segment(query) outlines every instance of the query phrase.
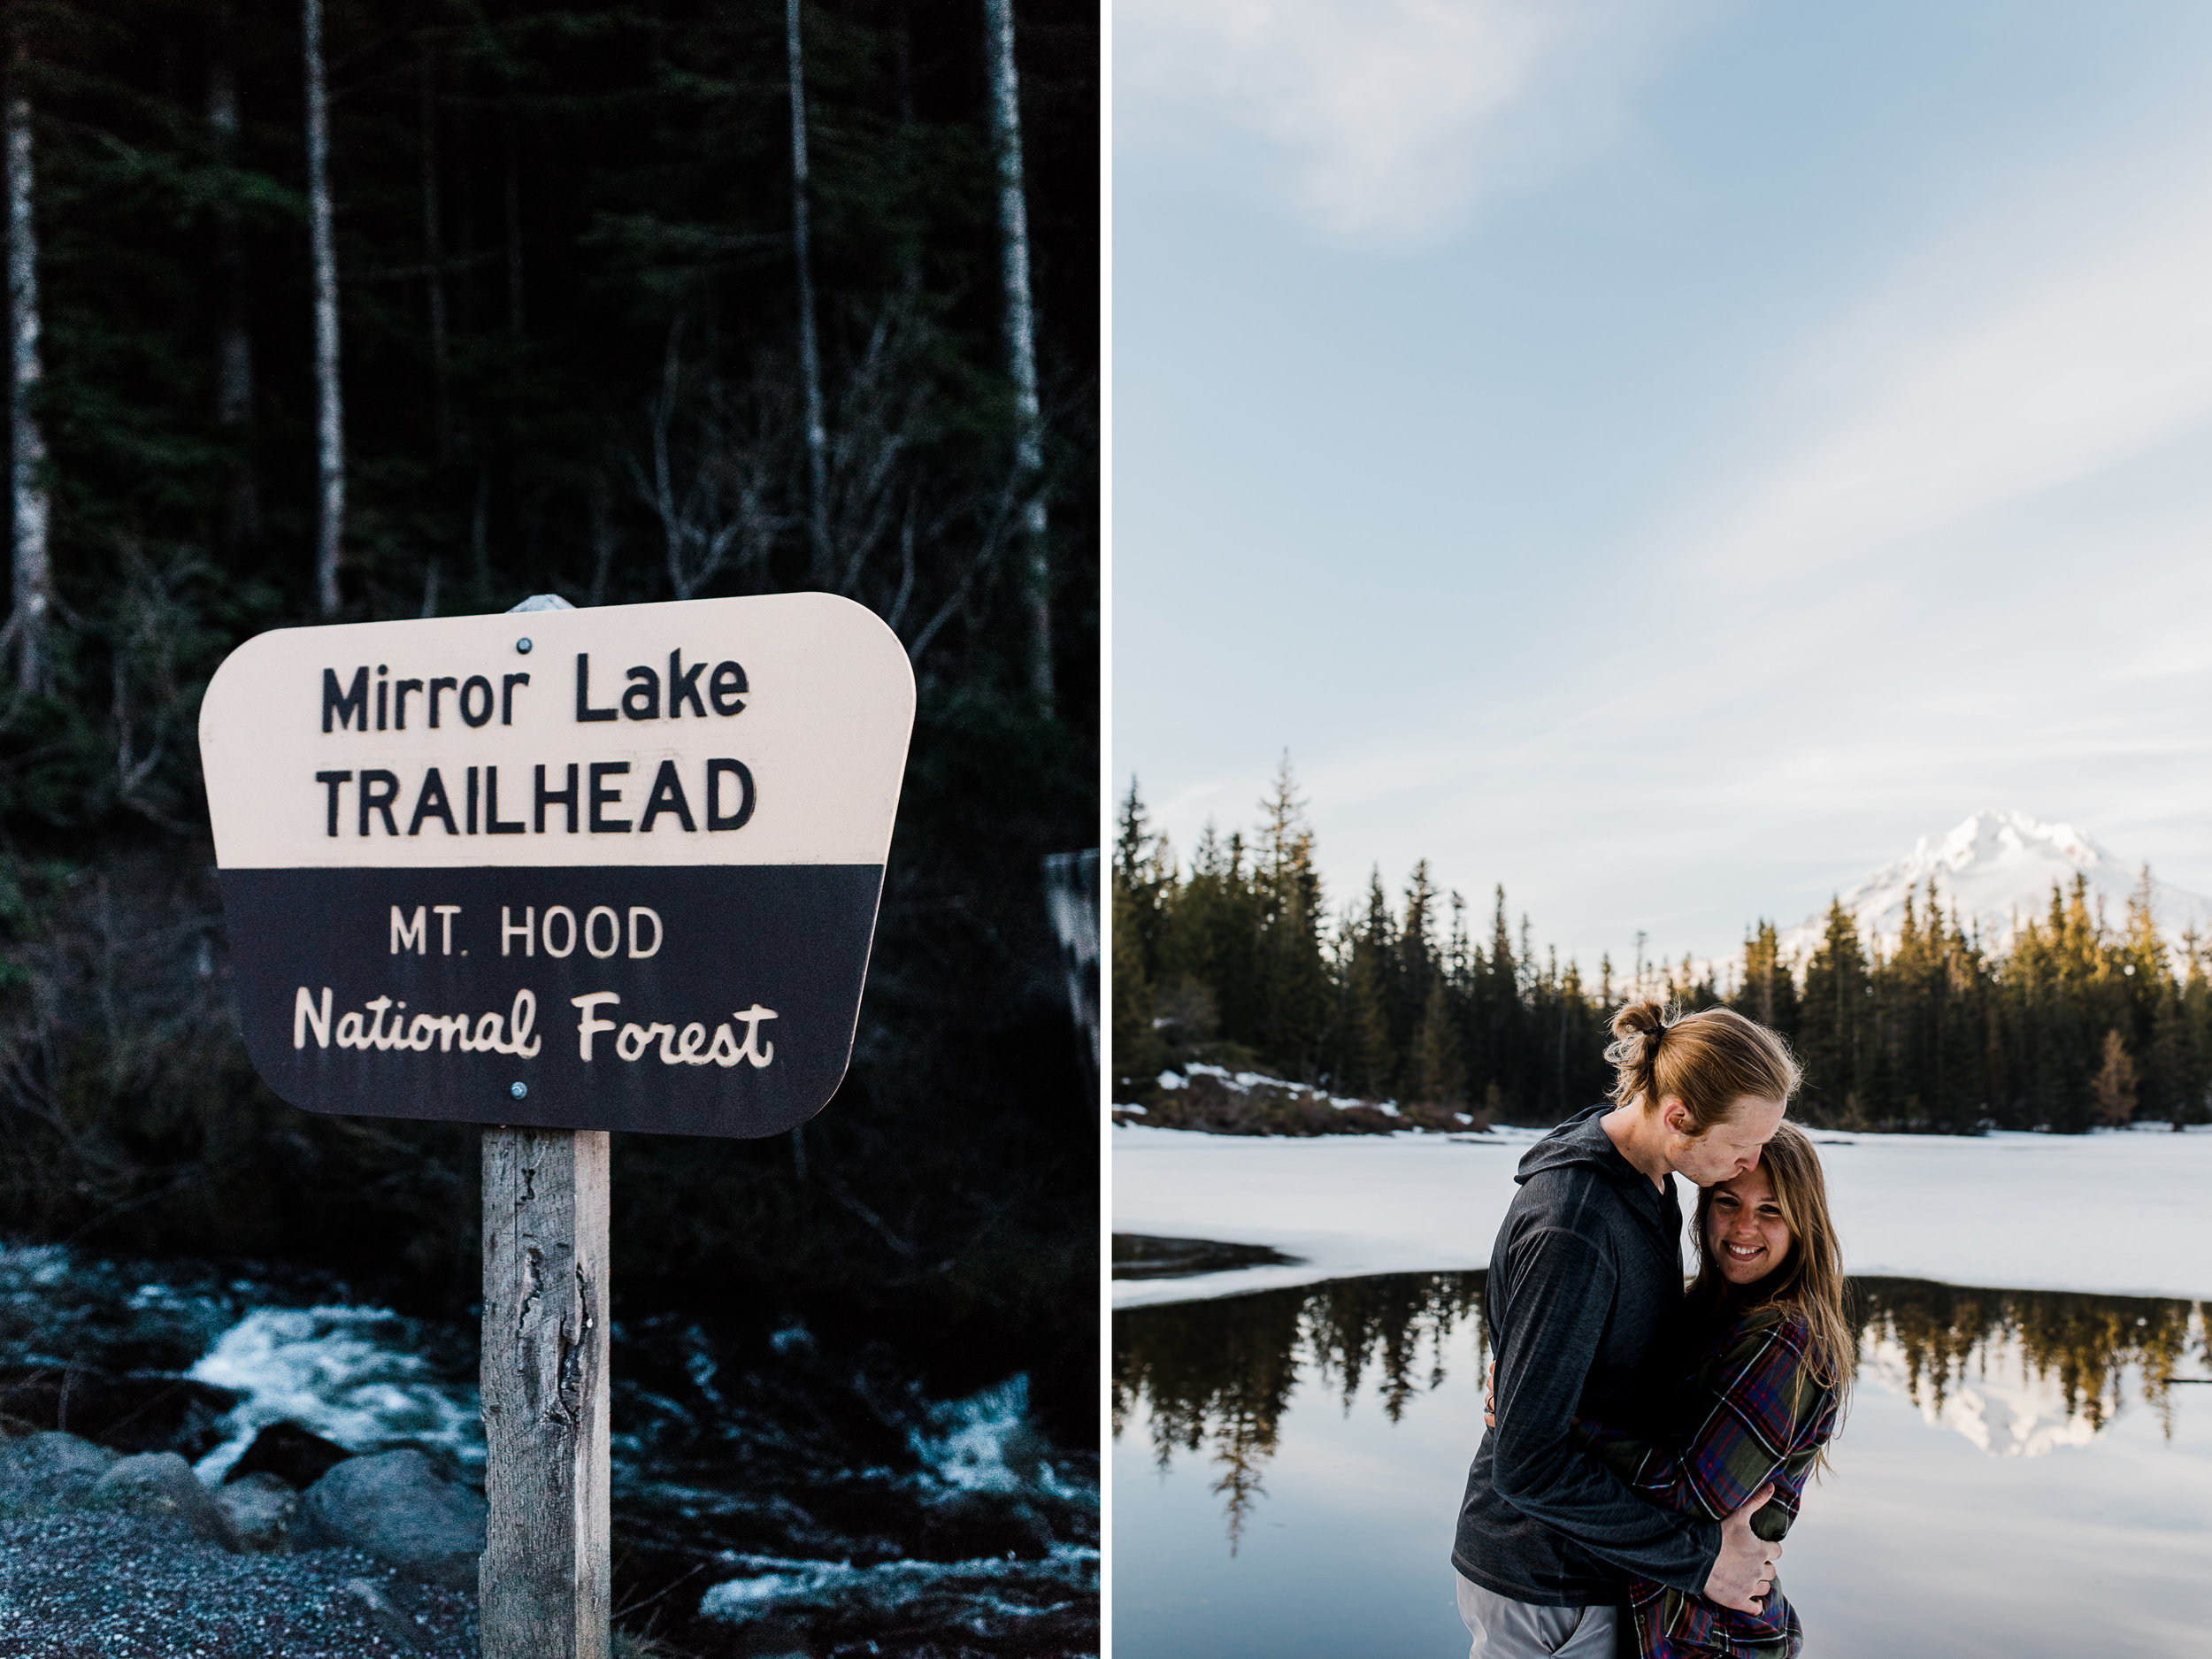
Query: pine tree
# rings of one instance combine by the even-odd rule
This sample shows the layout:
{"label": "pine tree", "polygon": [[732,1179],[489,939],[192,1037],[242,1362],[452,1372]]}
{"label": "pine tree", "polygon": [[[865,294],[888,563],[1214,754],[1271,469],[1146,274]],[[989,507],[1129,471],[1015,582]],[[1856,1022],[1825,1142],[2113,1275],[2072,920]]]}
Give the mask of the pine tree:
{"label": "pine tree", "polygon": [[2107,1030],[2101,1049],[2101,1066],[2091,1085],[2091,1093],[2096,1103],[2098,1121],[2104,1125],[2124,1127],[2133,1119],[2139,1076],[2119,1030],[2113,1028]]}
{"label": "pine tree", "polygon": [[1494,1100],[1504,1110],[1520,1116],[1532,1108],[1521,985],[1524,971],[1508,922],[1504,888],[1502,883],[1495,887],[1492,933],[1479,997],[1478,1022],[1484,1069],[1478,1075],[1486,1103]]}
{"label": "pine tree", "polygon": [[1128,887],[1117,877],[1111,885],[1112,980],[1110,1059],[1115,1081],[1141,1080],[1158,1071],[1164,1055],[1155,1021],[1156,993],[1145,964],[1137,923],[1137,900]]}
{"label": "pine tree", "polygon": [[1774,924],[1763,918],[1745,941],[1743,982],[1732,1001],[1739,1011],[1790,1041],[1795,1038],[1798,1024],[1798,995],[1795,979],[1788,964],[1781,961],[1778,931]]}
{"label": "pine tree", "polygon": [[1346,1084],[1377,1098],[1394,1094],[1400,1060],[1393,1047],[1389,1012],[1391,996],[1390,971],[1394,954],[1392,919],[1378,869],[1372,872],[1364,918],[1348,914],[1341,926],[1344,992],[1340,1003],[1337,1073]]}
{"label": "pine tree", "polygon": [[1455,1110],[1463,1103],[1466,1085],[1444,979],[1438,975],[1432,979],[1413,1044],[1411,1095],[1417,1103]]}
{"label": "pine tree", "polygon": [[1313,839],[1286,752],[1268,796],[1261,803],[1263,818],[1256,843],[1255,880],[1257,900],[1257,1015],[1255,1041],[1262,1054],[1279,1062],[1291,1076],[1314,1081],[1325,1067],[1332,996],[1321,933],[1325,911],[1321,881],[1313,862]]}
{"label": "pine tree", "polygon": [[1807,1114],[1816,1121],[1855,1127],[1863,1121],[1867,1106],[1863,1082],[1867,1017],[1866,1002],[1871,993],[1870,977],[1854,918],[1837,899],[1832,900],[1821,942],[1808,963],[1800,1018],[1801,1048],[1805,1073],[1804,1099]]}
{"label": "pine tree", "polygon": [[1417,1042],[1417,1033],[1430,1002],[1431,989],[1440,977],[1440,953],[1435,935],[1437,895],[1431,881],[1426,860],[1417,861],[1407,882],[1390,974],[1390,1024],[1394,1050],[1409,1055]]}

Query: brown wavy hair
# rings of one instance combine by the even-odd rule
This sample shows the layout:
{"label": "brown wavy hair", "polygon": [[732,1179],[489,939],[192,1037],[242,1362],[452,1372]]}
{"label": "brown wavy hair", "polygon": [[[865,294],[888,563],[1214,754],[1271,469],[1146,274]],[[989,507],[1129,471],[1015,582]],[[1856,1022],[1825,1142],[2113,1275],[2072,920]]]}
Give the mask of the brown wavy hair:
{"label": "brown wavy hair", "polygon": [[[1829,1207],[1823,1168],[1812,1141],[1798,1127],[1785,1121],[1763,1148],[1759,1159],[1791,1237],[1791,1251],[1782,1266],[1752,1286],[1736,1286],[1727,1281],[1708,1244],[1708,1222],[1717,1183],[1699,1191],[1694,1230],[1698,1270],[1688,1291],[1692,1303],[1709,1310],[1732,1304],[1739,1314],[1770,1306],[1802,1319],[1809,1333],[1808,1361],[1815,1379],[1835,1392],[1839,1429],[1859,1358],[1855,1323],[1851,1315],[1839,1238]],[[1827,1466],[1824,1448],[1816,1466]]]}
{"label": "brown wavy hair", "polygon": [[1737,1102],[1747,1097],[1788,1102],[1802,1080],[1800,1067],[1779,1035],[1732,1010],[1720,1006],[1668,1018],[1665,1005],[1648,999],[1623,1005],[1610,1022],[1615,1041],[1604,1050],[1617,1074],[1609,1097],[1621,1105],[1640,1101],[1647,1111],[1657,1111],[1663,1099],[1679,1098],[1689,1117],[1692,1135],[1701,1135],[1729,1118]]}

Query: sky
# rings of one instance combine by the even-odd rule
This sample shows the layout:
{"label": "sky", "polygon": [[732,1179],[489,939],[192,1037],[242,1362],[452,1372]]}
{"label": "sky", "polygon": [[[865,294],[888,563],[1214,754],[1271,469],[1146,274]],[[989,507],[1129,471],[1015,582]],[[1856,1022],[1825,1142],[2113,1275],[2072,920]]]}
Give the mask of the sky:
{"label": "sky", "polygon": [[2177,887],[2212,894],[2212,8],[2180,4],[1720,4],[1701,0],[1116,0],[1112,116],[1112,757],[1183,855],[1206,823],[1248,827],[1284,753],[1295,769],[1333,901],[1359,897],[1374,866],[1396,892],[1417,858],[1486,918],[1493,885],[1562,954],[1725,956],[1756,917],[1793,925],[1857,877],[1984,808],[2068,822]]}

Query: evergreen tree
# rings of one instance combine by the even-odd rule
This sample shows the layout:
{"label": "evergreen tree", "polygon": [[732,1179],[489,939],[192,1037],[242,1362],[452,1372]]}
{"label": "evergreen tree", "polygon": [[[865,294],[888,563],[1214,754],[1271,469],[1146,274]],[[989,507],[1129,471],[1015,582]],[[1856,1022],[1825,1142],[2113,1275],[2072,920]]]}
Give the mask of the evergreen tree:
{"label": "evergreen tree", "polygon": [[1814,1121],[1855,1126],[1863,1122],[1866,1104],[1861,1089],[1868,998],[1872,995],[1870,975],[1855,921],[1838,899],[1832,899],[1821,942],[1808,963],[1800,1015],[1800,1044],[1805,1065],[1805,1111]]}
{"label": "evergreen tree", "polygon": [[1409,1094],[1417,1102],[1455,1110],[1464,1102],[1465,1081],[1445,981],[1440,975],[1432,977],[1414,1040]]}
{"label": "evergreen tree", "polygon": [[1254,1041],[1260,1053],[1279,1061],[1292,1077],[1316,1081],[1326,1065],[1328,1032],[1333,1000],[1321,933],[1325,911],[1321,881],[1313,862],[1313,840],[1286,752],[1268,796],[1262,803],[1263,818],[1256,849],[1258,995]]}
{"label": "evergreen tree", "polygon": [[1742,986],[1732,1000],[1738,1011],[1792,1041],[1798,1032],[1799,999],[1795,979],[1790,965],[1781,960],[1778,931],[1774,924],[1763,918],[1745,941]]}
{"label": "evergreen tree", "polygon": [[1155,1023],[1156,993],[1144,959],[1138,921],[1138,900],[1118,875],[1111,886],[1112,964],[1110,1051],[1117,1082],[1155,1075],[1165,1056]]}

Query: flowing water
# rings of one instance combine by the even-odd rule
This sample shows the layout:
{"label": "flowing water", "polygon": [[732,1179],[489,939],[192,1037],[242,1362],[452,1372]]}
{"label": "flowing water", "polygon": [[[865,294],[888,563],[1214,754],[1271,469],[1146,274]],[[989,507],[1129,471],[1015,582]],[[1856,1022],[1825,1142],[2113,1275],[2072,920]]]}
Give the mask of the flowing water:
{"label": "flowing water", "polygon": [[[616,1323],[612,1335],[612,1496],[618,1621],[694,1655],[904,1655],[908,1659],[1087,1655],[1097,1651],[1097,1460],[1050,1445],[1031,1423],[1022,1377],[962,1400],[930,1399],[887,1353],[833,1351],[803,1326],[727,1331],[673,1315]],[[214,1483],[267,1424],[293,1421],[357,1453],[414,1446],[462,1480],[482,1480],[474,1326],[411,1318],[357,1302],[335,1281],[272,1271],[237,1275],[196,1264],[126,1265],[87,1260],[51,1247],[0,1250],[0,1432],[61,1425],[126,1451],[178,1450]]]}
{"label": "flowing water", "polygon": [[[1780,1577],[1806,1624],[1808,1658],[2163,1659],[2212,1653],[2212,1358],[2202,1304],[2162,1299],[1960,1288],[1908,1279],[1860,1279],[1862,1360],[1851,1415],[1787,1544]],[[1463,1654],[1448,1552],[1467,1467],[1481,1436],[1482,1273],[1386,1275],[1117,1312],[1113,1344],[1115,1652],[1124,1659],[1319,1659],[1325,1655]],[[1157,1260],[1174,1240],[1117,1253]]]}

